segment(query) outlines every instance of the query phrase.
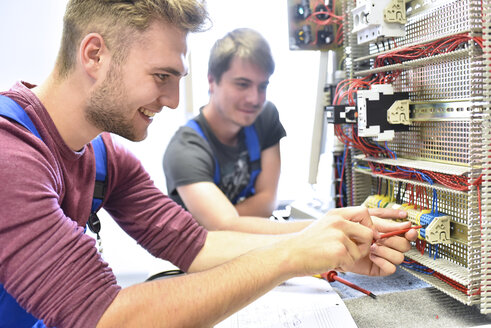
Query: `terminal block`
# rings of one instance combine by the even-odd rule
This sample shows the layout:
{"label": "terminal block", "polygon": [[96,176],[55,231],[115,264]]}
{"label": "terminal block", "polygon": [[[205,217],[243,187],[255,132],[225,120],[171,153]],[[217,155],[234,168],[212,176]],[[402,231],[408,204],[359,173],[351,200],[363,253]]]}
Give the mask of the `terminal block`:
{"label": "terminal block", "polygon": [[362,205],[369,208],[381,208],[404,209],[408,214],[407,219],[416,225],[420,225],[424,226],[419,231],[419,238],[431,244],[446,244],[451,243],[450,234],[450,229],[451,217],[441,213],[432,213],[431,210],[421,210],[415,209],[413,205],[405,204],[398,204],[392,201],[389,197],[380,195],[370,195]]}
{"label": "terminal block", "polygon": [[450,216],[436,214],[438,215],[425,214],[420,216],[420,224],[424,226],[420,230],[420,234],[421,238],[432,244],[450,243]]}
{"label": "terminal block", "polygon": [[385,8],[383,12],[384,16],[384,21],[388,23],[395,23],[404,24],[407,22],[406,13],[406,7],[405,0],[391,0],[390,2]]}
{"label": "terminal block", "polygon": [[400,124],[409,125],[411,124],[409,116],[410,116],[409,100],[396,100],[393,104],[387,111],[387,119],[388,123],[393,124]]}

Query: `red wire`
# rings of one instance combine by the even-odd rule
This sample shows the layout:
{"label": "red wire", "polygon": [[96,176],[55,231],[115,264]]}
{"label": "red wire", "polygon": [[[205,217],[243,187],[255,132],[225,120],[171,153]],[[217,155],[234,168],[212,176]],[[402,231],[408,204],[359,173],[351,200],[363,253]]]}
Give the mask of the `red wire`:
{"label": "red wire", "polygon": [[[317,1],[313,6],[314,10],[320,5],[324,6],[324,10],[320,11],[316,11],[312,12],[306,20],[319,26],[324,26],[331,25],[338,26],[334,41],[338,44],[340,40],[339,36],[343,34],[339,32],[343,29],[342,28],[343,16],[337,16],[335,13],[335,4],[333,1],[331,8],[327,7],[322,1]],[[312,44],[317,44],[318,40],[318,33],[315,33],[315,38]],[[326,15],[329,17],[326,19],[321,19],[317,17],[322,15]]]}
{"label": "red wire", "polygon": [[399,235],[409,231],[413,229],[418,229],[422,228],[422,225],[417,225],[419,226],[413,226],[409,228],[399,230],[390,232],[388,233],[382,234],[380,237],[380,239],[387,238],[395,235]]}
{"label": "red wire", "polygon": [[[451,52],[461,45],[469,41],[473,41],[483,48],[483,41],[481,37],[472,37],[467,34],[459,34],[453,36],[440,39],[427,44],[411,46],[399,49],[377,56],[374,61],[374,68],[385,66],[386,60],[390,63],[401,63],[407,60],[412,60],[424,57],[435,56],[433,55]],[[360,79],[348,79],[339,83],[335,93],[333,104],[339,104],[346,96],[348,100],[348,104],[353,105],[354,103],[353,93],[362,88],[370,88],[371,85],[377,83],[392,83],[400,75],[400,71],[389,72],[374,74],[370,75],[373,79],[369,82],[364,81],[367,77]],[[345,88],[346,84],[348,85],[348,90],[341,93],[339,92]]]}

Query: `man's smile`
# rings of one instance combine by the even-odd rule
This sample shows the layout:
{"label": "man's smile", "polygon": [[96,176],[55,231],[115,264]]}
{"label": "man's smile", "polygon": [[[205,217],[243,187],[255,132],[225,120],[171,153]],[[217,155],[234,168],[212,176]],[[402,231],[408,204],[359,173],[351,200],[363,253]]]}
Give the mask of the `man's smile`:
{"label": "man's smile", "polygon": [[139,111],[146,116],[150,118],[153,118],[155,116],[156,112],[153,112],[148,110],[144,108],[139,108]]}

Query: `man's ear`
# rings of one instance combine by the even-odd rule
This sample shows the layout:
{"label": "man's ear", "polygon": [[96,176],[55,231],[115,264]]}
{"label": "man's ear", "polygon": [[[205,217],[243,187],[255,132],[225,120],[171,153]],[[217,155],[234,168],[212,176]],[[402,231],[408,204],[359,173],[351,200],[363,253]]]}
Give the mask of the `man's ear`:
{"label": "man's ear", "polygon": [[208,74],[209,92],[208,90],[209,94],[213,93],[215,84],[216,84],[216,81],[214,77],[210,74]]}
{"label": "man's ear", "polygon": [[109,53],[106,46],[103,38],[100,34],[96,33],[90,33],[85,36],[82,41],[80,47],[80,56],[81,64],[84,70],[88,75],[94,79],[97,79],[101,77],[101,74],[105,74],[103,68],[105,63],[110,61],[108,57]]}

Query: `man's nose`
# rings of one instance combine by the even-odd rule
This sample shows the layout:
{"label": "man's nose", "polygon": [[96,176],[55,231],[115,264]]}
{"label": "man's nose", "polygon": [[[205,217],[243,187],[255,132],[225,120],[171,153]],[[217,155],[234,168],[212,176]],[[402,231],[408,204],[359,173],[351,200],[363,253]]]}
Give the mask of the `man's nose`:
{"label": "man's nose", "polygon": [[261,99],[261,91],[256,88],[252,87],[248,90],[247,97],[247,101],[251,103],[256,105],[256,104],[260,103]]}
{"label": "man's nose", "polygon": [[179,104],[179,89],[180,91],[179,83],[175,83],[175,85],[165,89],[159,97],[158,102],[161,107],[167,107],[173,109],[177,108]]}

